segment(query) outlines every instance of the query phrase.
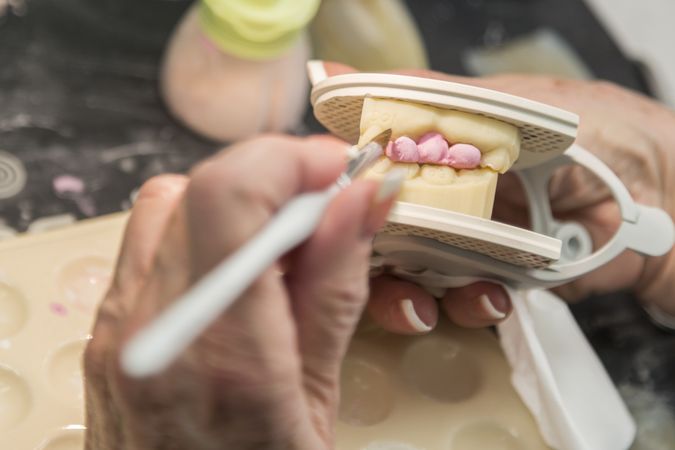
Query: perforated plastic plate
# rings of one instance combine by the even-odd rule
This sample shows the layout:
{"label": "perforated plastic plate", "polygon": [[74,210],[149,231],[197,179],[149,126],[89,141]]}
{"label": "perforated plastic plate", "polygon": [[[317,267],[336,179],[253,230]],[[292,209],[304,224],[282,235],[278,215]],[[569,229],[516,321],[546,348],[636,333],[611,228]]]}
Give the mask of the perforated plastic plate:
{"label": "perforated plastic plate", "polygon": [[447,244],[486,255],[501,261],[527,268],[542,268],[559,259],[562,245],[560,240],[505,224],[472,216],[420,205],[398,202],[390,214],[387,226],[380,232],[384,234],[414,236],[428,238]]}
{"label": "perforated plastic plate", "polygon": [[516,169],[534,166],[559,155],[572,144],[576,136],[578,124],[578,115],[543,104],[511,95],[482,88],[451,82],[399,75],[361,73],[333,76],[317,82],[312,91],[311,100],[316,118],[332,133],[351,143],[358,141],[361,114],[364,97],[390,98],[482,115],[515,125],[520,129],[522,136],[521,154],[512,168]]}

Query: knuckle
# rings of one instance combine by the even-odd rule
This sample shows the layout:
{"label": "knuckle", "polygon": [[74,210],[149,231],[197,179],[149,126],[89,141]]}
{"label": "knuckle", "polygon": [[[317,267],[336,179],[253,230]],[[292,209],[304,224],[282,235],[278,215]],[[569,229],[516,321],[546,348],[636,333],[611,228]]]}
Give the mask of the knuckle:
{"label": "knuckle", "polygon": [[357,279],[353,280],[342,280],[342,282],[329,283],[324,286],[322,291],[326,297],[333,300],[329,301],[318,302],[317,307],[320,316],[328,318],[341,328],[350,328],[359,316],[367,301],[369,292],[367,280]]}
{"label": "knuckle", "polygon": [[224,150],[221,160],[226,161],[231,165],[233,161],[249,165],[254,164],[258,164],[262,161],[268,160],[280,153],[287,153],[292,152],[306,139],[302,138],[272,134],[264,134],[236,144]]}
{"label": "knuckle", "polygon": [[298,138],[271,134],[257,137],[247,141],[236,144],[224,150],[222,154],[196,166],[191,172],[190,183],[188,187],[188,199],[193,201],[226,196],[228,200],[248,202],[253,205],[260,203],[267,205],[271,199],[278,199],[277,185],[280,178],[276,175],[269,178],[278,182],[262,182],[266,176],[265,171],[270,175],[288,172],[290,178],[296,166],[295,150],[302,141]]}
{"label": "knuckle", "polygon": [[215,164],[204,167],[200,170],[196,171],[187,190],[187,200],[192,204],[198,204],[209,209],[224,205],[241,210],[254,211],[261,207],[271,211],[277,208],[283,194],[279,189],[278,183],[266,182],[261,182],[261,176],[255,173],[255,159],[246,161],[239,160],[237,164]]}
{"label": "knuckle", "polygon": [[204,201],[216,195],[218,191],[222,189],[225,179],[230,183],[237,175],[236,171],[224,167],[216,172],[214,168],[214,163],[202,165],[196,168],[191,175],[191,180],[186,192],[186,197],[189,203],[193,203],[200,201]]}
{"label": "knuckle", "polygon": [[270,198],[274,194],[266,183],[260,183],[258,178],[248,176],[239,171],[228,168],[224,168],[217,173],[203,173],[196,176],[187,191],[187,198],[190,205],[200,205],[198,208],[214,212],[226,205],[230,209],[239,211],[246,210],[249,214],[261,206],[268,207],[273,202]]}
{"label": "knuckle", "polygon": [[164,174],[155,176],[147,180],[142,186],[139,192],[137,200],[143,199],[144,200],[163,199],[170,198],[181,193],[184,189],[187,183],[187,179],[185,176],[176,174]]}

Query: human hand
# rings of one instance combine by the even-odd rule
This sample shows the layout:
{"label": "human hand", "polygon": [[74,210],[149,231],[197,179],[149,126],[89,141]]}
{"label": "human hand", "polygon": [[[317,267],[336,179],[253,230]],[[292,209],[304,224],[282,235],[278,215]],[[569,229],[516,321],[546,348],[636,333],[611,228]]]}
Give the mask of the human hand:
{"label": "human hand", "polygon": [[[540,76],[506,75],[483,78],[456,77],[430,71],[408,70],[395,73],[464,83],[525,97],[577,113],[580,117],[579,143],[602,159],[621,179],[637,202],[662,208],[672,216],[675,212],[675,113],[645,97],[607,82],[563,80]],[[437,322],[440,307],[452,320],[460,325],[474,327],[496,324],[510,312],[510,301],[502,288],[488,283],[479,283],[456,289],[450,289],[440,301],[413,284],[388,277],[373,280],[369,309],[373,319],[388,330],[405,333],[422,333],[430,330]],[[554,289],[558,294],[570,301],[580,300],[590,295],[630,289],[646,304],[655,305],[666,313],[675,314],[675,303],[670,294],[675,286],[675,258],[672,252],[662,257],[645,257],[627,250],[608,264],[572,282]],[[553,213],[560,221],[574,221],[586,226],[596,249],[611,239],[620,223],[618,208],[607,187],[594,176],[579,166],[566,166],[557,171],[552,178],[549,194]],[[500,177],[493,215],[494,219],[526,227],[528,223],[527,203],[522,187],[513,173]],[[329,75],[353,72],[352,68],[327,62],[325,69]]]}
{"label": "human hand", "polygon": [[196,167],[190,177],[164,176],[147,182],[140,191],[126,230],[112,285],[101,306],[85,356],[87,429],[86,448],[95,449],[151,450],[160,448],[193,449],[332,449],[333,427],[337,407],[340,364],[350,338],[367,300],[370,245],[375,230],[384,223],[392,198],[379,199],[375,182],[356,182],[336,196],[312,237],[265,273],[163,374],[145,379],[131,379],[121,372],[119,360],[122,345],[139,329],[223,259],[250,238],[289,199],[300,192],[323,189],[333,182],[344,168],[344,145],[328,138],[265,137],[239,144]]}

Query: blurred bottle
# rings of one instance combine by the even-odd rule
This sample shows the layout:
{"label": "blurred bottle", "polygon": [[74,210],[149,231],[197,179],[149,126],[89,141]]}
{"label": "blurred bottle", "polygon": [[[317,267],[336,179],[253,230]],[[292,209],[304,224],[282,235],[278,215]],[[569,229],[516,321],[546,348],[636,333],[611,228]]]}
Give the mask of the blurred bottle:
{"label": "blurred bottle", "polygon": [[200,0],[189,9],[175,30],[164,58],[161,77],[161,87],[164,98],[171,112],[196,132],[218,141],[233,141],[243,139],[261,132],[274,132],[292,129],[301,122],[307,102],[308,83],[304,67],[311,51],[305,29],[317,11],[320,0]]}
{"label": "blurred bottle", "polygon": [[312,41],[316,55],[319,59],[341,62],[363,71],[381,71],[405,68],[428,68],[428,62],[424,44],[416,25],[405,4],[399,0],[323,0],[322,5],[311,27]]}

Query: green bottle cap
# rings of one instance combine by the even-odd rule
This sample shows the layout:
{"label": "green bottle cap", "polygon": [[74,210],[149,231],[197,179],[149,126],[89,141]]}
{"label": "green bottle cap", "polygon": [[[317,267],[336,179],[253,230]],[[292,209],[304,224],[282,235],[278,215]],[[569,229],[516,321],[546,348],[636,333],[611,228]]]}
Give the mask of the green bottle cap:
{"label": "green bottle cap", "polygon": [[320,0],[200,0],[200,18],[203,31],[212,41],[224,51],[246,59],[267,59],[276,57],[293,46],[304,29],[315,15],[320,4]]}

